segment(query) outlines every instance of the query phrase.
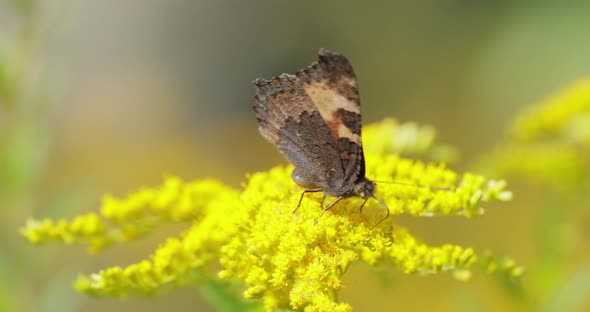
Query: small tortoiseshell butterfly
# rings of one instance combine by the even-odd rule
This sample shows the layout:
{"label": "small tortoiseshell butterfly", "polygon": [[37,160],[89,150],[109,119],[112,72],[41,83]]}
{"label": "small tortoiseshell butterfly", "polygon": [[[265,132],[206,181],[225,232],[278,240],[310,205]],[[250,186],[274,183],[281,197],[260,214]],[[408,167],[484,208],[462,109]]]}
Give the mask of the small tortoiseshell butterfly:
{"label": "small tortoiseshell butterfly", "polygon": [[319,60],[293,74],[283,74],[270,80],[256,79],[255,110],[259,124],[259,131],[265,139],[277,146],[279,150],[295,167],[291,177],[296,183],[306,189],[302,194],[296,209],[307,192],[322,192],[326,195],[338,197],[335,201],[323,209],[322,215],[343,198],[357,196],[366,199],[374,197],[375,183],[365,178],[365,164],[361,138],[361,125],[360,102],[356,77],[351,65],[345,56],[325,49],[319,49]]}

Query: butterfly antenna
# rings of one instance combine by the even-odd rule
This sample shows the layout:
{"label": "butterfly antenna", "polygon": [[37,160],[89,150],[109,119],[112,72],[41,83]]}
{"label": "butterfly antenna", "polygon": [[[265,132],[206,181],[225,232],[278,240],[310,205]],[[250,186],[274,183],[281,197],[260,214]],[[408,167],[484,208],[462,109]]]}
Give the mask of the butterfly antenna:
{"label": "butterfly antenna", "polygon": [[[381,205],[386,209],[386,216],[373,226],[373,229],[377,227],[380,224],[389,218],[390,214],[390,212],[389,208],[386,203],[373,195],[371,197],[374,199]],[[365,201],[366,203],[366,200]],[[363,204],[364,206],[364,203]]]}
{"label": "butterfly antenna", "polygon": [[[445,187],[426,185],[414,183],[410,183],[397,181],[386,181],[372,180],[373,182],[380,183],[385,183],[402,185],[418,187],[423,188],[428,188],[432,190],[448,191],[452,191],[455,187]],[[375,228],[380,224],[389,218],[390,214],[390,210],[386,203],[381,200],[373,195],[371,197],[377,201],[381,205],[386,209],[386,216],[376,224],[372,227]],[[367,201],[366,199],[361,206],[360,210],[362,214],[362,209]]]}
{"label": "butterfly antenna", "polygon": [[451,186],[447,187],[435,186],[420,184],[415,183],[411,183],[396,181],[389,181],[371,180],[374,182],[379,183],[396,184],[401,185],[412,186],[422,188],[428,188],[432,190],[449,191],[451,191],[455,188]]}

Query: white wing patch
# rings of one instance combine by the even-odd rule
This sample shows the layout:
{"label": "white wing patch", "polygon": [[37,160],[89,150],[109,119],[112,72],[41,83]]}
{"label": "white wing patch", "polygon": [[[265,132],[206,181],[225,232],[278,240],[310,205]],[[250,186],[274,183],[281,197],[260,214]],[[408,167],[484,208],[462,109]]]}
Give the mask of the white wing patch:
{"label": "white wing patch", "polygon": [[[360,136],[352,132],[352,130],[342,123],[342,121],[337,119],[336,112],[341,109],[355,113],[360,114],[360,109],[359,104],[349,100],[336,91],[330,88],[325,82],[304,85],[305,91],[312,100],[324,120],[330,125],[336,127],[337,135],[340,138],[348,138],[351,142],[360,143]],[[355,80],[347,81],[347,82],[354,86]]]}

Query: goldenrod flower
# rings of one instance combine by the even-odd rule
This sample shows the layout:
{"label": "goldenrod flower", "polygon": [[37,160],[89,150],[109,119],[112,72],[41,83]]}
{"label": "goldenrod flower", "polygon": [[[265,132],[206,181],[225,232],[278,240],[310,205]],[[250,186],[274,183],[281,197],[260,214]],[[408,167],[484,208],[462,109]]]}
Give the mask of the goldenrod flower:
{"label": "goldenrod flower", "polygon": [[494,176],[513,177],[523,177],[529,180],[550,185],[557,189],[562,190],[579,191],[579,187],[584,179],[587,175],[588,165],[580,151],[574,147],[562,143],[556,142],[554,143],[522,144],[511,143],[500,145],[491,153],[482,158],[478,165],[480,170]]}
{"label": "goldenrod flower", "polygon": [[586,78],[578,81],[567,88],[550,97],[538,104],[532,106],[526,111],[514,122],[513,131],[517,139],[530,142],[544,140],[566,135],[571,135],[578,136],[583,133],[583,138],[572,137],[569,139],[578,139],[590,144],[590,126],[587,124],[590,119],[590,78]]}
{"label": "goldenrod flower", "polygon": [[[245,298],[260,298],[267,310],[289,307],[296,310],[315,311],[349,311],[352,307],[338,300],[338,292],[342,287],[342,278],[351,264],[360,261],[376,266],[396,268],[405,273],[433,274],[447,271],[460,280],[468,280],[472,269],[477,266],[488,272],[502,270],[511,277],[519,277],[524,271],[511,261],[497,261],[489,256],[479,256],[473,249],[450,244],[430,246],[422,242],[406,229],[394,224],[394,216],[380,223],[386,215],[386,207],[371,199],[360,213],[362,199],[353,197],[340,202],[314,224],[322,209],[322,193],[306,196],[297,212],[293,213],[302,191],[290,178],[292,166],[277,166],[268,171],[252,174],[240,192],[213,181],[184,182],[169,176],[162,187],[142,189],[122,200],[105,197],[100,218],[93,214],[71,222],[31,221],[23,231],[24,235],[36,244],[53,240],[89,245],[93,251],[112,243],[120,242],[143,235],[163,221],[190,221],[194,224],[178,238],[169,238],[148,259],[126,267],[112,267],[91,275],[79,277],[74,286],[82,292],[100,296],[129,296],[161,293],[175,287],[198,283],[204,279],[220,279],[247,286],[243,294]],[[471,217],[483,214],[483,202],[511,200],[511,195],[503,181],[488,180],[470,173],[460,175],[439,164],[427,164],[402,158],[378,148],[366,147],[367,177],[376,180],[396,181],[401,183],[378,183],[376,196],[387,203],[392,216],[404,214],[420,217],[438,217],[452,215]],[[372,136],[386,139],[392,128],[375,126],[365,138],[365,146],[375,141]],[[205,268],[209,262],[219,262],[222,268],[215,277]]]}
{"label": "goldenrod flower", "polygon": [[581,183],[590,170],[588,162],[590,147],[590,77],[576,82],[569,87],[541,102],[530,107],[513,122],[511,131],[513,136],[501,144],[491,153],[482,158],[479,164],[480,170],[492,175],[505,177],[516,176],[551,185],[561,190],[578,192]]}
{"label": "goldenrod flower", "polygon": [[409,156],[425,156],[434,161],[440,161],[449,163],[454,162],[458,159],[458,153],[453,147],[446,145],[435,144],[436,131],[433,126],[423,125],[419,125],[413,122],[400,123],[392,118],[388,118],[378,123],[370,124],[362,128],[365,153],[388,154],[394,153]]}

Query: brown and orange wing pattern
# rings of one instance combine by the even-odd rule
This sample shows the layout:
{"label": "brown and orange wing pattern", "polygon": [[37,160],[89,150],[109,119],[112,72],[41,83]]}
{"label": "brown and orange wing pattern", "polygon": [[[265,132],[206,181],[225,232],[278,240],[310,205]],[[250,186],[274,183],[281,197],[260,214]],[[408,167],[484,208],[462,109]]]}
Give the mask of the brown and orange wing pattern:
{"label": "brown and orange wing pattern", "polygon": [[350,195],[355,182],[364,176],[364,161],[361,140],[361,125],[360,104],[356,78],[351,65],[343,55],[321,49],[318,61],[292,75],[284,74],[270,80],[256,79],[255,84],[257,89],[254,106],[259,123],[259,131],[267,140],[276,145],[294,166],[293,179],[299,184],[308,188],[320,189],[330,196]]}

